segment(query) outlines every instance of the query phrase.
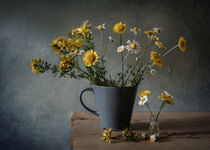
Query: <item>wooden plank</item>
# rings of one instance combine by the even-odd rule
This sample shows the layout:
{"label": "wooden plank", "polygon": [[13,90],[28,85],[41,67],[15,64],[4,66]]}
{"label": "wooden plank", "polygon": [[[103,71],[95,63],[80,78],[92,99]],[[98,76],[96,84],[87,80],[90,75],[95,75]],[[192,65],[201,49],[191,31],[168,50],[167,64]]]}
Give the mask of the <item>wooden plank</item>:
{"label": "wooden plank", "polygon": [[[104,141],[100,140],[103,130],[100,125],[100,121],[98,117],[90,113],[84,112],[73,112],[71,118],[72,131],[71,134],[71,147],[75,150],[103,150],[107,149],[112,150],[123,150],[130,149],[135,150],[139,149],[143,150],[146,149],[148,150],[153,149],[160,150],[167,149],[174,150],[178,149],[181,150],[186,148],[191,150],[200,149],[205,150],[210,149],[210,112],[178,112],[162,112],[160,118],[160,124],[161,134],[162,138],[159,143],[151,143],[148,141],[143,140],[136,142],[125,142],[120,140],[116,140],[111,144],[104,143]],[[148,129],[148,125],[150,114],[146,112],[135,112],[132,117],[131,128],[134,132],[139,133]],[[121,136],[119,131],[113,131],[117,136]],[[197,137],[192,139],[191,136]]]}

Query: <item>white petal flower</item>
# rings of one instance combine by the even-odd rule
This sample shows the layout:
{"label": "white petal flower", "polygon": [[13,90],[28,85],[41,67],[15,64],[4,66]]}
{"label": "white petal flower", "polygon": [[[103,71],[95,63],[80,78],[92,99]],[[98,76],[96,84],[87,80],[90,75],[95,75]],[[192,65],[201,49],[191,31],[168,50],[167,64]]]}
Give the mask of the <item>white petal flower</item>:
{"label": "white petal flower", "polygon": [[169,92],[165,91],[163,91],[164,94],[173,98],[174,100],[174,98]]}
{"label": "white petal flower", "polygon": [[105,23],[100,25],[96,27],[94,28],[97,28],[98,30],[102,30],[105,29]]}
{"label": "white petal flower", "polygon": [[89,28],[92,26],[90,22],[87,20],[82,22],[84,23],[82,24],[84,24]]}
{"label": "white petal flower", "polygon": [[141,134],[142,139],[145,139],[146,138],[146,134],[147,133],[143,132]]}
{"label": "white petal flower", "polygon": [[157,135],[155,133],[154,135],[150,135],[150,142],[155,142],[157,139]]}
{"label": "white petal flower", "polygon": [[130,32],[133,32],[136,36],[138,33],[138,31],[142,30],[136,27],[133,28],[132,29],[131,27]]}
{"label": "white petal flower", "polygon": [[131,52],[132,55],[133,53],[136,54],[138,53],[140,49],[140,44],[136,41],[134,39],[132,43],[129,39],[128,42],[127,40],[128,45],[126,45],[126,49],[130,52]]}
{"label": "white petal flower", "polygon": [[117,52],[120,53],[124,51],[125,47],[123,44],[121,47],[120,45],[117,49]]}
{"label": "white petal flower", "polygon": [[153,29],[155,32],[159,32],[163,30],[161,27],[153,27]]}
{"label": "white petal flower", "polygon": [[148,100],[148,96],[144,96],[139,98],[141,99],[138,101],[138,104],[141,106],[145,104]]}
{"label": "white petal flower", "polygon": [[108,37],[109,41],[110,43],[111,41],[111,43],[115,41],[111,36]]}
{"label": "white petal flower", "polygon": [[70,52],[71,55],[75,54],[78,55],[84,55],[82,54],[86,51],[84,50],[80,50],[76,49],[74,52]]}
{"label": "white petal flower", "polygon": [[157,71],[155,69],[151,69],[150,71],[151,75],[155,75]]}

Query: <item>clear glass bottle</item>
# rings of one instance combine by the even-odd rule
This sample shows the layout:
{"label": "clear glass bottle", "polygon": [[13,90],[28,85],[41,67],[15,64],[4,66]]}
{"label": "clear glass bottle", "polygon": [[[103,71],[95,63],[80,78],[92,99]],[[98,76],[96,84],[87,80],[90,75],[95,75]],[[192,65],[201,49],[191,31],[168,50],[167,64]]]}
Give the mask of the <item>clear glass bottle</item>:
{"label": "clear glass bottle", "polygon": [[156,134],[156,136],[159,136],[160,134],[159,120],[159,116],[156,120],[156,116],[152,116],[151,114],[150,119],[149,130],[149,134],[152,135]]}

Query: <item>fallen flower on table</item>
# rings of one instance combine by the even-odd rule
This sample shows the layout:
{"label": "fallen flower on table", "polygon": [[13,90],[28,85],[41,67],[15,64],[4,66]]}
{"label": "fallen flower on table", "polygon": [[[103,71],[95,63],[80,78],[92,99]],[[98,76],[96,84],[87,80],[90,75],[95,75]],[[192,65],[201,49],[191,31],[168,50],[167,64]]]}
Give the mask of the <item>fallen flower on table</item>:
{"label": "fallen flower on table", "polygon": [[115,136],[112,132],[112,128],[107,129],[109,130],[104,130],[103,135],[103,137],[101,139],[110,144],[111,142],[110,138],[111,139],[115,137]]}
{"label": "fallen flower on table", "polygon": [[138,134],[134,133],[128,129],[126,127],[126,129],[122,131],[122,139],[128,141],[137,141],[138,139]]}

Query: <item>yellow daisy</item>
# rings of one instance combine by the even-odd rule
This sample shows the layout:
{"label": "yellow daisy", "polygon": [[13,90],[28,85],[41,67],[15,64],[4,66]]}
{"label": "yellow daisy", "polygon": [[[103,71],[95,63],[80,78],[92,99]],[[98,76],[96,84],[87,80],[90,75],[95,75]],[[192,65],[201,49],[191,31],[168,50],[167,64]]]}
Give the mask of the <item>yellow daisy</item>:
{"label": "yellow daisy", "polygon": [[116,24],[115,24],[113,28],[113,31],[117,33],[122,34],[126,31],[126,25],[121,22],[120,22]]}
{"label": "yellow daisy", "polygon": [[151,94],[151,91],[150,90],[146,90],[141,92],[137,95],[140,97],[147,96]]}
{"label": "yellow daisy", "polygon": [[161,55],[156,52],[152,51],[150,53],[150,57],[153,63],[158,66],[161,67],[162,67],[163,64],[162,59],[160,56]]}
{"label": "yellow daisy", "polygon": [[159,97],[159,99],[163,99],[162,100],[167,102],[169,104],[173,105],[174,103],[173,99],[175,98],[169,93],[165,91],[164,92],[163,91]]}
{"label": "yellow daisy", "polygon": [[89,67],[95,64],[97,61],[99,57],[95,51],[91,49],[92,50],[89,50],[85,52],[83,57],[83,61],[85,65],[85,66]]}
{"label": "yellow daisy", "polygon": [[42,62],[39,56],[38,58],[37,58],[33,58],[31,61],[30,68],[31,66],[32,72],[34,72],[36,74],[42,73],[40,71],[40,66]]}
{"label": "yellow daisy", "polygon": [[184,52],[185,52],[186,48],[186,42],[184,38],[185,37],[180,37],[179,40],[178,44],[181,51]]}

